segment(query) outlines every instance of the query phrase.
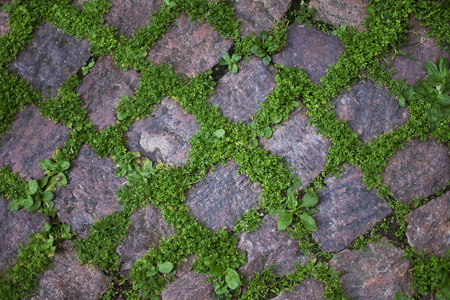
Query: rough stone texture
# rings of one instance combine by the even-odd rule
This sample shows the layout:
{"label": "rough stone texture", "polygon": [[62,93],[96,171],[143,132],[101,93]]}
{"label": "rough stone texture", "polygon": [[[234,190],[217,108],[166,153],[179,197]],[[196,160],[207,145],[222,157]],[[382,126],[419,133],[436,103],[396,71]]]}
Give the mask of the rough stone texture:
{"label": "rough stone texture", "polygon": [[320,78],[324,76],[330,65],[334,65],[344,48],[338,37],[326,34],[313,28],[309,29],[305,26],[297,24],[289,25],[287,30],[288,36],[285,47],[280,52],[273,55],[273,63],[288,66],[295,66],[304,69],[311,80],[316,84],[320,84]]}
{"label": "rough stone texture", "polygon": [[327,139],[323,138],[320,134],[316,134],[316,129],[308,124],[308,117],[306,113],[306,108],[301,107],[295,109],[291,115],[289,121],[282,123],[275,131],[271,139],[260,139],[260,144],[263,148],[268,150],[272,153],[284,157],[289,164],[294,168],[294,174],[301,178],[301,188],[306,187],[311,180],[318,176],[326,165],[326,158],[331,142]]}
{"label": "rough stone texture", "polygon": [[133,70],[124,71],[114,68],[112,56],[108,56],[99,60],[90,71],[77,88],[77,91],[81,93],[81,98],[86,103],[87,115],[92,121],[96,128],[100,130],[104,129],[108,126],[113,125],[116,121],[116,107],[119,103],[121,96],[126,94],[133,98],[135,89],[138,87],[140,74]]}
{"label": "rough stone texture", "polygon": [[52,264],[55,268],[47,270],[40,278],[39,287],[39,294],[30,299],[34,300],[86,299],[97,299],[109,289],[109,279],[100,269],[80,265],[75,253],[71,248],[71,242],[66,240],[63,244],[63,253],[56,253]]}
{"label": "rough stone texture", "polygon": [[364,142],[368,142],[374,137],[388,132],[395,129],[396,126],[401,126],[405,124],[409,118],[409,113],[408,109],[399,106],[394,96],[388,96],[388,89],[384,87],[377,88],[372,80],[359,82],[348,91],[342,94],[336,99],[331,102],[335,107],[336,119],[348,121],[350,127]]}
{"label": "rough stone texture", "polygon": [[197,75],[211,69],[228,49],[232,46],[233,42],[231,39],[224,40],[217,32],[213,30],[212,26],[205,23],[190,23],[188,16],[182,13],[181,16],[175,20],[177,25],[171,24],[168,31],[162,39],[158,40],[154,46],[149,50],[148,60],[153,60],[154,64],[166,63],[170,63],[173,67],[175,71],[187,76]]}
{"label": "rough stone texture", "polygon": [[120,269],[122,272],[126,272],[130,270],[135,261],[143,256],[152,248],[156,246],[161,238],[170,236],[174,234],[173,227],[167,225],[159,210],[150,205],[144,208],[138,208],[133,214],[130,219],[131,223],[127,230],[127,234],[118,247],[117,251],[122,260],[122,263]]}
{"label": "rough stone texture", "polygon": [[298,252],[298,241],[292,239],[286,231],[281,232],[277,231],[277,218],[268,214],[262,219],[262,224],[257,231],[241,234],[237,247],[240,250],[245,250],[247,263],[238,269],[253,278],[255,272],[260,272],[263,270],[261,260],[262,257],[266,267],[276,263],[272,268],[273,272],[278,275],[284,275],[293,272],[295,269],[294,264],[299,263],[303,264],[307,262],[308,258]]}
{"label": "rough stone texture", "polygon": [[409,85],[416,85],[417,80],[425,78],[428,74],[425,70],[424,65],[425,61],[430,60],[436,63],[437,57],[444,57],[450,60],[450,53],[440,49],[436,44],[436,38],[434,37],[426,38],[426,34],[429,29],[428,27],[420,27],[419,23],[415,18],[409,19],[414,27],[407,33],[408,39],[409,37],[408,45],[401,47],[398,50],[409,54],[417,60],[415,60],[403,55],[396,56],[393,66],[398,72],[392,77],[395,79],[404,78],[406,83]]}
{"label": "rough stone texture", "polygon": [[80,40],[68,35],[63,34],[49,24],[44,24],[35,31],[35,36],[26,47],[24,51],[20,52],[15,61],[10,64],[9,71],[15,73],[29,81],[32,87],[37,89],[47,97],[53,97],[57,96],[57,90],[70,76],[75,74],[90,57],[89,44],[86,40]]}
{"label": "rough stone texture", "polygon": [[126,134],[127,140],[131,151],[138,151],[145,156],[154,161],[172,163],[179,165],[186,162],[188,158],[187,154],[190,149],[189,140],[196,133],[199,128],[199,124],[195,121],[194,115],[186,115],[183,111],[178,103],[170,99],[163,98],[157,109],[148,117],[142,120],[138,120],[134,122]]}
{"label": "rough stone texture", "polygon": [[279,22],[289,8],[291,1],[289,0],[280,0],[276,1],[268,0],[236,0],[232,7],[235,9],[235,16],[241,20],[240,25],[241,26],[240,33],[242,35],[250,35],[254,33],[259,36],[259,33],[263,30],[270,30],[275,22]]}
{"label": "rough stone texture", "polygon": [[312,278],[310,278],[301,282],[301,284],[295,287],[293,291],[286,291],[271,300],[286,300],[299,299],[318,300],[326,299],[321,295],[325,290],[323,283],[319,281]]}
{"label": "rough stone texture", "polygon": [[71,167],[67,177],[68,181],[68,186],[57,189],[54,200],[57,213],[61,221],[69,224],[72,230],[76,232],[84,239],[88,233],[90,225],[99,219],[111,214],[115,211],[120,211],[121,206],[115,196],[117,191],[125,180],[122,178],[115,178],[113,174],[115,167],[115,163],[108,158],[98,158],[92,148],[84,145],[81,149],[77,158],[71,162]]}
{"label": "rough stone texture", "polygon": [[[1,10],[0,11],[0,36],[1,36],[10,32],[10,30],[7,24],[9,17],[8,13]],[[0,6],[5,3],[0,2]]]}
{"label": "rough stone texture", "polygon": [[353,299],[369,299],[390,300],[394,298],[394,292],[401,291],[409,296],[413,293],[410,289],[411,269],[411,264],[407,258],[402,258],[404,251],[391,245],[387,245],[388,240],[385,237],[381,239],[382,245],[371,243],[367,245],[367,251],[363,250],[352,251],[346,250],[336,254],[330,262],[330,266],[334,268],[339,272],[348,272],[340,276],[344,290],[344,295]]}
{"label": "rough stone texture", "polygon": [[0,168],[4,166],[10,166],[14,172],[18,172],[18,175],[26,180],[31,178],[40,179],[44,178],[44,171],[39,166],[40,161],[44,159],[50,159],[57,147],[62,146],[67,139],[68,129],[61,124],[56,124],[49,120],[42,118],[38,111],[38,107],[28,106],[23,111],[18,113],[10,128],[9,132],[1,137],[0,156]]}
{"label": "rough stone texture", "polygon": [[13,264],[16,260],[16,256],[18,252],[20,243],[25,246],[28,240],[27,235],[30,233],[36,233],[43,230],[46,219],[43,213],[30,213],[23,209],[13,212],[9,211],[7,207],[9,200],[0,198],[0,230],[2,237],[0,240],[0,272],[4,272],[8,265]]}
{"label": "rough stone texture", "polygon": [[263,102],[267,96],[276,85],[274,78],[276,70],[271,66],[265,67],[260,58],[252,56],[248,63],[242,61],[238,65],[243,68],[236,74],[226,73],[219,81],[216,87],[215,92],[208,100],[214,105],[218,105],[223,114],[230,119],[235,122],[243,121],[247,123],[251,122],[251,116],[255,114],[258,109],[261,109],[260,102]]}
{"label": "rough stone texture", "polygon": [[394,195],[394,199],[410,204],[414,198],[425,198],[437,192],[440,188],[444,188],[450,179],[450,164],[449,147],[442,143],[438,143],[429,138],[427,141],[412,140],[406,143],[404,147],[388,160],[386,167],[382,174],[383,184],[389,184],[390,190]]}
{"label": "rough stone texture", "polygon": [[342,26],[344,25],[357,27],[360,32],[363,28],[362,25],[364,21],[367,16],[366,7],[369,1],[367,0],[311,0],[308,7],[316,9],[315,19],[321,21],[337,26]]}
{"label": "rough stone texture", "polygon": [[148,16],[161,8],[163,0],[111,0],[112,6],[108,14],[105,15],[105,19],[108,24],[117,27],[119,33],[129,37],[133,36],[136,30],[149,24],[150,17]]}
{"label": "rough stone texture", "polygon": [[388,204],[377,196],[375,190],[367,190],[362,182],[363,176],[363,172],[352,165],[345,168],[339,180],[335,176],[324,179],[327,185],[325,189],[316,190],[320,200],[316,207],[320,211],[313,216],[316,221],[319,230],[311,234],[325,252],[336,252],[348,246],[357,236],[362,234],[371,229],[371,225],[387,216],[392,211]]}
{"label": "rough stone texture", "polygon": [[410,245],[420,252],[425,248],[427,252],[439,256],[443,256],[448,249],[450,249],[450,192],[447,193],[431,201],[422,207],[419,208],[407,215],[408,225],[406,234]]}
{"label": "rough stone texture", "polygon": [[232,229],[237,219],[257,203],[262,190],[256,183],[251,183],[245,175],[241,174],[237,174],[239,167],[234,161],[227,161],[226,166],[218,165],[214,173],[210,175],[187,192],[186,197],[186,202],[192,215],[195,216],[198,222],[204,222],[206,226],[214,231],[225,226]]}

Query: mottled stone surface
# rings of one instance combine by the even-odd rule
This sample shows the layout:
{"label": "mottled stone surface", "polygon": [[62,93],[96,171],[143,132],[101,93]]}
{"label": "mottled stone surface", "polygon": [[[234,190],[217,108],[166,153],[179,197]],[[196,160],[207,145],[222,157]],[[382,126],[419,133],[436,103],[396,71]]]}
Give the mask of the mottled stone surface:
{"label": "mottled stone surface", "polygon": [[37,300],[84,299],[97,299],[109,289],[109,278],[103,272],[96,268],[80,265],[75,253],[71,248],[71,242],[66,240],[63,244],[63,253],[56,253],[52,265],[55,267],[46,271],[40,277],[38,294],[30,299]]}
{"label": "mottled stone surface", "polygon": [[411,275],[411,264],[407,258],[402,258],[404,251],[391,245],[387,246],[387,238],[381,238],[382,245],[371,243],[367,245],[367,250],[362,250],[353,251],[345,250],[336,254],[330,262],[330,266],[334,268],[339,272],[348,272],[341,275],[339,279],[343,282],[344,295],[353,299],[369,299],[390,300],[394,299],[394,292],[401,291],[407,295],[411,295],[410,285]]}
{"label": "mottled stone surface", "polygon": [[312,278],[310,278],[301,282],[301,284],[295,287],[293,291],[286,291],[271,300],[286,300],[301,299],[316,300],[320,300],[325,299],[321,294],[325,291],[323,283],[319,281]]}
{"label": "mottled stone surface", "polygon": [[181,16],[175,20],[177,25],[171,24],[168,31],[162,39],[158,40],[154,46],[149,50],[148,60],[153,60],[154,64],[166,63],[170,63],[173,67],[175,71],[187,76],[197,75],[210,69],[217,64],[219,59],[232,46],[233,41],[229,39],[225,40],[215,31],[213,30],[212,26],[205,23],[190,23],[188,16],[182,13]]}
{"label": "mottled stone surface", "polygon": [[101,219],[107,215],[111,214],[115,211],[120,211],[121,206],[115,196],[117,191],[125,180],[124,178],[115,178],[113,174],[115,167],[114,162],[108,158],[98,158],[90,146],[84,145],[81,149],[77,158],[71,162],[71,167],[67,177],[68,181],[68,186],[57,189],[54,201],[56,210],[60,220],[70,225],[72,230],[78,233],[81,237],[85,238],[89,231],[90,224],[94,223],[97,219]]}
{"label": "mottled stone surface", "polygon": [[306,113],[306,108],[302,107],[297,107],[291,115],[289,121],[282,123],[275,131],[271,139],[260,139],[260,144],[263,148],[268,150],[272,153],[284,157],[289,164],[294,168],[294,174],[301,178],[301,188],[307,187],[308,183],[320,174],[326,164],[326,157],[328,154],[328,149],[332,143],[327,139],[323,138],[320,134],[316,134],[316,129],[308,124],[308,117]]}
{"label": "mottled stone surface", "polygon": [[240,25],[241,26],[240,33],[242,35],[250,35],[254,33],[259,36],[259,33],[263,30],[270,30],[275,22],[279,22],[289,8],[291,1],[289,0],[280,0],[276,1],[268,0],[236,0],[232,7],[235,9],[235,16],[241,20]]}
{"label": "mottled stone surface", "polygon": [[105,15],[105,19],[108,24],[117,27],[119,33],[129,37],[133,36],[136,30],[149,24],[150,17],[148,17],[162,7],[163,0],[111,0],[112,6],[109,11],[109,13]]}
{"label": "mottled stone surface", "polygon": [[447,193],[433,200],[412,212],[407,215],[408,225],[406,234],[408,239],[408,243],[417,250],[421,252],[424,248],[429,253],[431,253],[437,256],[443,256],[448,249],[450,249],[450,192]]}
{"label": "mottled stone surface", "polygon": [[43,230],[46,219],[43,213],[30,213],[23,209],[13,212],[9,211],[7,207],[9,200],[0,198],[0,232],[2,237],[0,240],[0,272],[4,272],[8,265],[14,264],[21,243],[24,247],[26,245],[28,240],[27,235],[30,233],[36,233]]}
{"label": "mottled stone surface", "polygon": [[313,28],[309,29],[305,26],[296,23],[289,26],[287,30],[288,36],[285,47],[280,52],[273,55],[273,59],[274,63],[286,66],[295,66],[304,69],[311,80],[316,84],[320,84],[320,78],[324,76],[330,65],[334,65],[341,53],[344,49],[342,44],[337,36],[329,35]]}
{"label": "mottled stone surface", "polygon": [[33,88],[37,89],[46,96],[51,97],[57,96],[57,90],[70,76],[75,74],[90,57],[89,44],[86,40],[80,40],[68,35],[63,34],[49,24],[44,24],[34,31],[35,36],[22,52],[19,53],[15,61],[10,64],[9,71],[17,74],[22,78],[28,80]]}
{"label": "mottled stone surface", "polygon": [[[9,19],[9,16],[7,12],[5,12],[0,9],[0,36],[1,36],[10,32],[9,28],[7,24]],[[0,2],[0,6],[4,3]]]}
{"label": "mottled stone surface", "polygon": [[370,0],[311,0],[308,7],[316,9],[315,19],[330,24],[337,26],[344,26],[344,25],[357,27],[360,32],[363,28],[362,25],[364,21],[367,16],[366,7],[369,1]]}
{"label": "mottled stone surface", "polygon": [[273,272],[278,275],[284,275],[293,272],[295,269],[294,264],[299,263],[303,264],[307,262],[308,258],[298,252],[298,241],[292,239],[287,231],[277,231],[277,218],[268,214],[262,219],[262,224],[257,231],[241,234],[237,247],[240,250],[245,250],[247,263],[238,270],[245,273],[248,277],[253,277],[255,272],[262,272],[263,269],[261,261],[262,257],[265,267],[275,264],[272,268]]}
{"label": "mottled stone surface", "polygon": [[260,103],[264,101],[276,84],[274,77],[276,70],[271,66],[267,67],[263,64],[261,59],[254,56],[253,55],[248,63],[243,60],[238,64],[241,68],[237,74],[226,73],[219,81],[215,89],[215,93],[208,100],[214,105],[218,105],[223,114],[230,119],[235,122],[243,121],[247,123],[251,122],[251,116],[255,114],[257,110],[261,110]]}
{"label": "mottled stone surface", "polygon": [[188,158],[187,154],[190,148],[189,141],[195,134],[199,128],[199,124],[195,120],[192,114],[186,115],[176,101],[169,99],[163,98],[157,109],[148,117],[142,120],[138,120],[134,122],[126,134],[127,140],[131,151],[138,151],[145,156],[154,161],[172,163],[179,165],[186,162]]}
{"label": "mottled stone surface", "polygon": [[160,210],[153,207],[153,205],[150,205],[144,208],[138,208],[131,217],[129,226],[125,237],[117,249],[117,251],[122,260],[120,271],[129,271],[136,260],[143,256],[152,248],[158,245],[158,243],[161,238],[170,236],[174,234],[173,227],[167,225],[161,214]]}
{"label": "mottled stone surface", "polygon": [[440,188],[444,188],[450,179],[450,164],[449,147],[443,143],[438,143],[429,138],[427,141],[411,140],[404,145],[404,149],[398,150],[396,154],[389,159],[385,168],[382,174],[383,184],[389,184],[390,190],[394,195],[394,199],[407,203],[411,203],[414,198],[425,198],[437,192]]}
{"label": "mottled stone surface", "polygon": [[99,60],[90,71],[77,88],[81,95],[81,99],[85,102],[85,106],[87,110],[87,115],[98,130],[102,130],[116,122],[116,107],[119,103],[122,95],[134,96],[134,90],[138,87],[140,74],[133,70],[123,71],[115,68],[113,64],[113,60],[110,55]]}
{"label": "mottled stone surface", "polygon": [[44,171],[39,166],[40,161],[44,159],[50,159],[52,155],[58,147],[63,145],[67,138],[68,129],[61,124],[56,124],[49,120],[42,118],[38,111],[38,107],[28,106],[23,111],[18,113],[10,128],[9,132],[1,137],[0,156],[0,167],[9,166],[21,177],[27,180],[31,178],[40,179],[44,178]]}
{"label": "mottled stone surface", "polygon": [[377,88],[372,80],[360,82],[331,102],[335,107],[336,119],[348,121],[350,127],[364,142],[368,142],[376,136],[383,134],[395,129],[395,127],[404,125],[409,120],[409,113],[408,109],[398,106],[398,103],[393,96],[388,96],[388,89],[384,87]]}
{"label": "mottled stone surface", "polygon": [[320,201],[315,207],[320,211],[313,216],[316,221],[319,230],[311,234],[325,252],[335,252],[341,250],[350,244],[357,236],[362,234],[371,229],[371,225],[382,219],[392,211],[388,204],[377,196],[375,190],[367,190],[363,182],[363,172],[352,165],[345,168],[339,180],[335,176],[324,179],[327,185],[325,189],[321,189],[316,191]]}
{"label": "mottled stone surface", "polygon": [[226,166],[218,165],[215,171],[188,191],[186,195],[186,202],[192,215],[195,216],[198,222],[204,222],[209,229],[216,230],[225,226],[229,228],[233,228],[236,220],[257,203],[262,190],[256,183],[251,183],[245,175],[241,174],[237,174],[238,166],[234,161],[227,161]]}

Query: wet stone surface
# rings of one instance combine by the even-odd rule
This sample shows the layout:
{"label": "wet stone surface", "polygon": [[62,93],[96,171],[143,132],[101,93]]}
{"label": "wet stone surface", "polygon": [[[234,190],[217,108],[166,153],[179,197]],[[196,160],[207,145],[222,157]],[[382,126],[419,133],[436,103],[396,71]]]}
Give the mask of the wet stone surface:
{"label": "wet stone surface", "polygon": [[325,291],[323,283],[319,281],[312,278],[310,278],[301,282],[301,284],[295,287],[293,291],[286,291],[271,300],[284,300],[301,299],[316,300],[320,300],[325,299],[321,294]]}
{"label": "wet stone surface", "polygon": [[371,225],[382,219],[392,211],[388,204],[377,196],[375,190],[367,190],[363,182],[363,172],[356,167],[352,165],[345,167],[340,179],[333,177],[324,179],[327,185],[325,189],[319,189],[316,192],[319,197],[319,202],[315,207],[320,211],[312,217],[316,220],[318,231],[312,233],[313,236],[323,250],[327,252],[336,252],[341,250],[350,244],[357,236],[362,234],[371,229]]}
{"label": "wet stone surface", "polygon": [[173,67],[175,71],[187,76],[191,76],[200,74],[210,69],[217,64],[219,59],[232,46],[233,41],[229,39],[225,40],[215,31],[213,30],[212,26],[205,23],[190,23],[188,16],[185,13],[175,20],[177,25],[171,24],[167,32],[164,37],[156,42],[151,48],[147,60],[153,60],[153,64],[170,63]]}
{"label": "wet stone surface", "polygon": [[424,198],[436,193],[441,189],[445,187],[450,178],[450,164],[449,147],[443,143],[438,143],[429,138],[427,141],[411,140],[404,145],[404,149],[399,150],[388,161],[385,169],[381,175],[383,180],[383,184],[389,184],[390,190],[394,195],[395,199],[408,204],[412,203],[414,198]]}
{"label": "wet stone surface", "polygon": [[186,115],[176,101],[167,98],[163,98],[157,109],[148,117],[142,120],[138,120],[134,122],[126,134],[128,144],[131,151],[138,151],[143,155],[154,161],[159,162],[173,163],[177,165],[184,163],[188,160],[187,154],[190,148],[189,141],[195,134],[199,128],[199,124],[195,120],[193,115]]}
{"label": "wet stone surface", "polygon": [[316,134],[316,129],[308,124],[308,117],[306,113],[306,108],[302,107],[297,107],[291,115],[289,120],[281,124],[275,131],[271,139],[260,139],[260,146],[274,154],[284,157],[289,164],[294,168],[294,174],[301,178],[301,188],[307,187],[308,183],[320,174],[326,164],[326,157],[328,154],[328,149],[332,143],[327,139],[323,138],[320,134]]}
{"label": "wet stone surface", "polygon": [[410,289],[411,271],[411,264],[407,258],[402,258],[404,251],[391,245],[387,245],[387,238],[381,238],[382,245],[371,243],[367,245],[367,251],[363,250],[351,251],[345,250],[336,254],[330,262],[330,266],[334,268],[339,272],[349,272],[340,276],[344,290],[344,295],[353,299],[372,299],[389,300],[394,299],[394,293],[400,291],[409,296],[413,293]]}
{"label": "wet stone surface", "polygon": [[68,35],[63,34],[49,24],[44,24],[34,31],[35,36],[25,48],[25,50],[19,53],[15,61],[10,64],[9,71],[17,74],[22,78],[28,80],[33,88],[37,89],[47,97],[53,97],[57,96],[57,90],[70,76],[75,74],[84,64],[90,58],[89,44],[86,40],[80,40]]}
{"label": "wet stone surface", "polygon": [[251,122],[251,116],[255,114],[257,110],[261,110],[260,103],[264,101],[266,97],[270,94],[271,90],[277,86],[274,77],[276,70],[271,66],[267,67],[263,64],[261,59],[254,56],[252,56],[247,64],[243,59],[238,65],[243,68],[236,74],[227,73],[219,80],[214,93],[209,99],[212,105],[218,105],[223,114],[230,119],[235,122],[243,121],[247,123]]}
{"label": "wet stone surface", "polygon": [[49,120],[41,117],[36,106],[28,106],[23,111],[18,113],[10,128],[9,132],[1,137],[0,156],[0,168],[4,166],[10,166],[14,172],[18,172],[18,176],[27,180],[31,178],[40,179],[44,178],[44,171],[39,166],[40,161],[44,159],[50,159],[52,154],[56,151],[57,147],[62,146],[67,139],[68,129],[60,123],[56,124]]}
{"label": "wet stone surface", "polygon": [[364,142],[368,142],[376,136],[383,134],[395,129],[396,126],[402,126],[408,121],[409,117],[408,109],[398,106],[398,103],[393,96],[388,96],[388,89],[384,87],[377,88],[372,80],[360,82],[331,102],[335,107],[336,119],[348,121],[350,127]]}
{"label": "wet stone surface", "polygon": [[295,66],[304,69],[311,80],[316,84],[320,84],[320,80],[326,73],[330,65],[336,64],[338,58],[344,49],[342,44],[337,36],[328,35],[313,28],[309,29],[305,26],[296,23],[287,28],[288,36],[285,47],[278,53],[274,54],[272,58],[274,63],[286,66]]}
{"label": "wet stone surface", "polygon": [[85,102],[85,106],[87,110],[87,115],[97,129],[102,130],[116,122],[116,106],[119,104],[121,95],[127,95],[133,98],[135,89],[139,86],[139,80],[140,74],[133,70],[123,71],[114,67],[112,56],[108,56],[99,60],[90,71],[83,79],[77,90],[81,95],[81,99]]}
{"label": "wet stone surface", "polygon": [[408,243],[418,251],[422,251],[424,249],[429,253],[431,253],[437,256],[443,256],[448,249],[450,249],[450,192],[449,192],[431,201],[425,205],[408,214],[407,216],[408,224],[406,235],[408,239]]}
{"label": "wet stone surface", "polygon": [[71,167],[67,176],[68,182],[67,186],[56,189],[54,201],[58,216],[62,222],[69,224],[72,230],[76,232],[84,239],[87,235],[91,224],[116,211],[120,211],[121,206],[115,196],[117,191],[126,180],[123,178],[115,178],[113,174],[115,167],[114,162],[108,158],[98,158],[90,146],[84,145],[81,149],[77,158],[71,162]]}
{"label": "wet stone surface", "polygon": [[370,0],[311,0],[308,7],[316,9],[315,19],[330,24],[334,25],[339,27],[344,25],[357,27],[360,32],[363,28],[362,25],[364,21],[367,16],[366,7],[369,1]]}
{"label": "wet stone surface", "polygon": [[259,197],[262,193],[262,188],[255,183],[252,183],[244,174],[237,174],[238,166],[234,161],[227,161],[226,166],[218,165],[215,171],[188,191],[186,195],[186,203],[192,215],[195,216],[198,222],[204,222],[207,227],[214,231],[225,226],[232,229],[235,223],[239,217],[245,214],[245,211],[251,209],[258,201]]}

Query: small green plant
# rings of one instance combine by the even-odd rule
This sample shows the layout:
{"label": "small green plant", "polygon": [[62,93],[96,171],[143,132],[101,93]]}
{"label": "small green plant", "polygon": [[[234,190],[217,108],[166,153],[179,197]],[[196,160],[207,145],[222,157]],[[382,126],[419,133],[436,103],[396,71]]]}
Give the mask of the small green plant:
{"label": "small green plant", "polygon": [[209,268],[210,268],[215,292],[219,297],[223,298],[228,299],[239,294],[239,287],[242,283],[240,279],[239,274],[234,270],[221,265],[217,263],[218,254],[213,254],[215,255],[208,256],[203,259],[203,263]]}
{"label": "small green plant", "polygon": [[52,201],[54,197],[53,193],[49,190],[43,190],[42,180],[40,184],[34,179],[30,179],[28,182],[28,189],[26,198],[14,199],[10,200],[8,204],[8,209],[12,211],[16,211],[21,208],[25,208],[28,212],[32,212],[38,210],[43,204],[45,208],[46,207],[53,208],[54,204]]}
{"label": "small green plant", "polygon": [[271,124],[278,124],[282,119],[282,115],[278,115],[274,118],[270,118],[268,114],[264,111],[257,111],[257,113],[254,119],[255,123],[250,123],[248,124],[248,128],[256,131],[256,135],[267,139],[271,137],[274,131],[272,127],[271,128]]}
{"label": "small green plant", "polygon": [[403,292],[399,291],[398,291],[396,292],[395,292],[394,296],[394,300],[414,300],[414,297],[407,297]]}
{"label": "small green plant", "polygon": [[260,39],[256,38],[255,41],[255,45],[251,47],[251,52],[257,56],[263,58],[263,64],[267,66],[271,63],[271,59],[270,55],[275,52],[281,50],[281,45],[275,40],[273,35],[269,35],[269,31],[264,30],[260,34]]}
{"label": "small green plant", "polygon": [[174,268],[174,264],[171,262],[162,262],[164,263],[160,263],[155,267],[156,266],[152,266],[148,269],[147,274],[148,277],[152,277],[158,274],[159,273],[163,274],[167,274],[171,272]]}
{"label": "small green plant", "polygon": [[139,152],[127,152],[126,154],[116,153],[113,157],[113,159],[116,163],[117,168],[114,172],[114,177],[122,177],[126,176],[128,185],[134,185],[140,183],[148,184],[148,181],[155,172],[151,161],[145,158],[142,158]]}
{"label": "small green plant", "polygon": [[306,3],[302,3],[299,9],[295,11],[292,12],[292,16],[295,17],[295,21],[300,24],[304,23],[309,29],[311,29],[313,25],[314,21],[314,16],[316,13],[316,9],[312,8],[308,8]]}
{"label": "small green plant", "polygon": [[95,61],[93,61],[88,64],[84,66],[82,66],[82,70],[83,76],[86,76],[89,72],[91,68],[95,65]]}
{"label": "small green plant", "polygon": [[230,73],[234,74],[238,72],[239,68],[237,64],[240,60],[241,60],[242,56],[234,54],[230,57],[231,56],[227,53],[226,52],[220,60],[219,58],[219,64],[224,66],[227,65],[228,65],[228,69]]}
{"label": "small green plant", "polygon": [[40,166],[44,171],[47,176],[42,180],[41,185],[46,187],[46,189],[54,192],[56,189],[56,185],[63,186],[67,185],[67,179],[64,173],[66,171],[70,168],[70,164],[68,161],[64,161],[57,159],[54,161],[47,159],[45,159],[40,162]]}

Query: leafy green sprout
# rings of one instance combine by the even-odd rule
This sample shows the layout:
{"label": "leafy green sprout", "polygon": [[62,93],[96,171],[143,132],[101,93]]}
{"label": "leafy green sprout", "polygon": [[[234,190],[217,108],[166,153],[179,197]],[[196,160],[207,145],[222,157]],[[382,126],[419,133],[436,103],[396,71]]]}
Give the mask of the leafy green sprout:
{"label": "leafy green sprout", "polygon": [[231,56],[227,53],[226,52],[220,60],[219,58],[219,64],[224,66],[227,65],[228,65],[228,69],[230,73],[234,74],[238,72],[239,68],[237,64],[240,60],[241,60],[242,56],[234,54],[230,57]]}
{"label": "leafy green sprout", "polygon": [[116,153],[113,157],[113,159],[116,163],[116,169],[114,172],[114,177],[127,177],[127,185],[135,185],[141,183],[146,184],[151,177],[155,172],[151,161],[146,158],[142,158],[139,152],[128,152],[125,154]]}
{"label": "leafy green sprout", "polygon": [[255,44],[250,49],[252,53],[259,57],[263,58],[263,64],[267,66],[271,63],[271,59],[270,55],[275,52],[280,51],[282,47],[275,39],[273,35],[271,35],[269,31],[264,30],[260,34],[260,39],[256,38],[255,40]]}
{"label": "leafy green sprout", "polygon": [[89,72],[91,68],[95,65],[95,61],[93,61],[88,64],[82,67],[82,70],[83,76],[86,76]]}
{"label": "leafy green sprout", "polygon": [[242,284],[239,274],[233,269],[225,267],[217,263],[218,254],[214,254],[203,258],[203,263],[211,270],[211,274],[213,282],[214,290],[217,295],[227,295],[231,297],[231,295],[235,295],[239,293],[239,288]]}

